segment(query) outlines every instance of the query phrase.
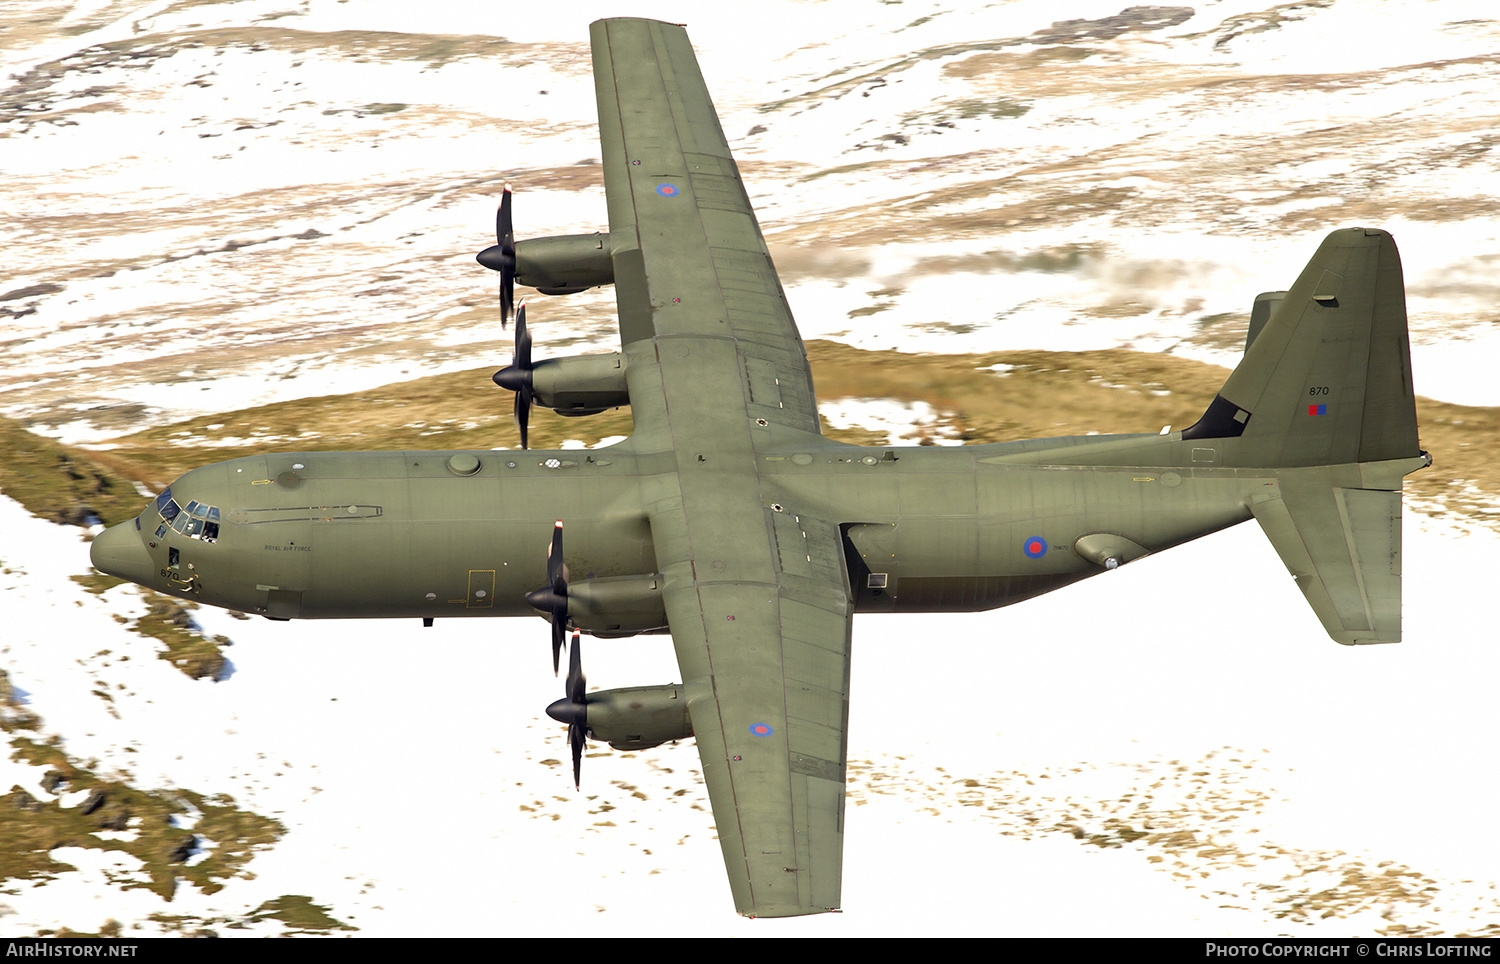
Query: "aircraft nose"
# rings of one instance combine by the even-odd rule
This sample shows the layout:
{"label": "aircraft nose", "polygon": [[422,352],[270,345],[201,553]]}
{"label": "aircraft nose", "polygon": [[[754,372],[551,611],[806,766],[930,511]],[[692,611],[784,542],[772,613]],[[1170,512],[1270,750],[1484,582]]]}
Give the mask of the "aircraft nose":
{"label": "aircraft nose", "polygon": [[155,565],[142,541],[140,534],[133,521],[114,526],[99,534],[93,541],[90,553],[92,565],[102,572],[140,584],[149,583],[155,570]]}

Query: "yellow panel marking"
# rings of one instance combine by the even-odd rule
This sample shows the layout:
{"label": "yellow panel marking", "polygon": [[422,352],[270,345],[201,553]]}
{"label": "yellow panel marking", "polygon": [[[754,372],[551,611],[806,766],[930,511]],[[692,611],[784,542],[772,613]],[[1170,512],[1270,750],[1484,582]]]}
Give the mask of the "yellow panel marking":
{"label": "yellow panel marking", "polygon": [[496,578],[496,570],[468,570],[468,593],[466,601],[466,608],[493,608],[494,589]]}

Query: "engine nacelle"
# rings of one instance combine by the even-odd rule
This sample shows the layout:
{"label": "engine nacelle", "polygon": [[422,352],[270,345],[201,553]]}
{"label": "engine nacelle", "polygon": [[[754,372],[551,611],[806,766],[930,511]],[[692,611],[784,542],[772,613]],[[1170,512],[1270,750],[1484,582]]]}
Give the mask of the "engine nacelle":
{"label": "engine nacelle", "polygon": [[567,592],[569,621],[578,628],[598,637],[611,638],[661,631],[667,627],[665,608],[661,593],[662,576],[654,575],[603,577],[569,582]]}
{"label": "engine nacelle", "polygon": [[535,363],[531,372],[531,383],[535,403],[566,416],[596,414],[610,408],[626,406],[629,402],[626,380],[627,359],[622,352],[607,354],[581,355],[541,360]]}
{"label": "engine nacelle", "polygon": [[586,727],[593,738],[606,742],[615,749],[627,750],[646,749],[666,742],[684,739],[693,735],[686,698],[682,685],[670,684],[662,686],[635,687],[600,691],[587,695]]}
{"label": "engine nacelle", "polygon": [[608,233],[534,238],[516,242],[516,282],[536,288],[547,294],[567,294],[614,283],[613,266],[610,256]]}

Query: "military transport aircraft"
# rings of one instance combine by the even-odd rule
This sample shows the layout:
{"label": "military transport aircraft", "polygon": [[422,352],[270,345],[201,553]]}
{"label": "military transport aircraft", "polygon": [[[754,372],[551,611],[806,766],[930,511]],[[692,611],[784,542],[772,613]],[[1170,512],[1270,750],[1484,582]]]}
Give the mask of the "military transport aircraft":
{"label": "military transport aircraft", "polygon": [[[517,319],[515,361],[494,378],[514,392],[522,450],[268,454],[206,466],[185,474],[131,522],[108,529],[93,542],[94,566],[157,591],[275,619],[547,615],[552,620],[554,669],[567,630],[573,630],[565,695],[548,712],[568,724],[576,777],[586,737],[633,749],[695,737],[737,911],[755,917],[804,915],[840,908],[852,616],[857,612],[979,611],[1018,602],[1254,517],[1263,528],[1330,635],[1345,645],[1400,640],[1401,479],[1431,461],[1418,444],[1400,257],[1387,232],[1356,228],[1331,233],[1291,289],[1257,297],[1243,358],[1196,424],[1179,432],[1034,440],[953,448],[851,447],[822,437],[806,353],[683,27],[618,18],[592,24],[591,36],[608,209],[608,233],[513,241],[509,191],[500,208],[497,243],[478,258],[499,273],[503,319],[517,281],[555,294],[614,284],[622,351],[533,362],[523,309]],[[588,693],[576,632],[605,637],[670,631],[682,683]],[[635,428],[628,441],[590,451],[526,451],[527,418],[534,404],[575,416],[629,404]],[[1202,589],[1244,605],[1223,582]]]}

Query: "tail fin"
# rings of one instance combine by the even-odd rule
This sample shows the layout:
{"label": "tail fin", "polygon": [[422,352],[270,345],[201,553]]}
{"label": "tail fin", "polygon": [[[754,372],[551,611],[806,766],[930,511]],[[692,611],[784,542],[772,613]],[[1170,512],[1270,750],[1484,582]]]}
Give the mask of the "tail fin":
{"label": "tail fin", "polygon": [[1271,309],[1261,328],[1250,335],[1244,357],[1198,423],[1183,432],[1183,439],[1215,439],[1224,467],[1270,469],[1276,481],[1249,507],[1332,638],[1346,644],[1400,641],[1401,635],[1401,479],[1432,461],[1419,448],[1400,257],[1391,235],[1381,230],[1347,229],[1330,233],[1289,292],[1262,295]]}
{"label": "tail fin", "polygon": [[1222,465],[1240,467],[1279,467],[1345,464],[1411,458],[1419,455],[1401,263],[1394,241],[1386,231],[1349,228],[1331,233],[1250,343],[1240,363],[1197,424],[1182,432],[1184,439],[1237,439],[1223,446]]}

